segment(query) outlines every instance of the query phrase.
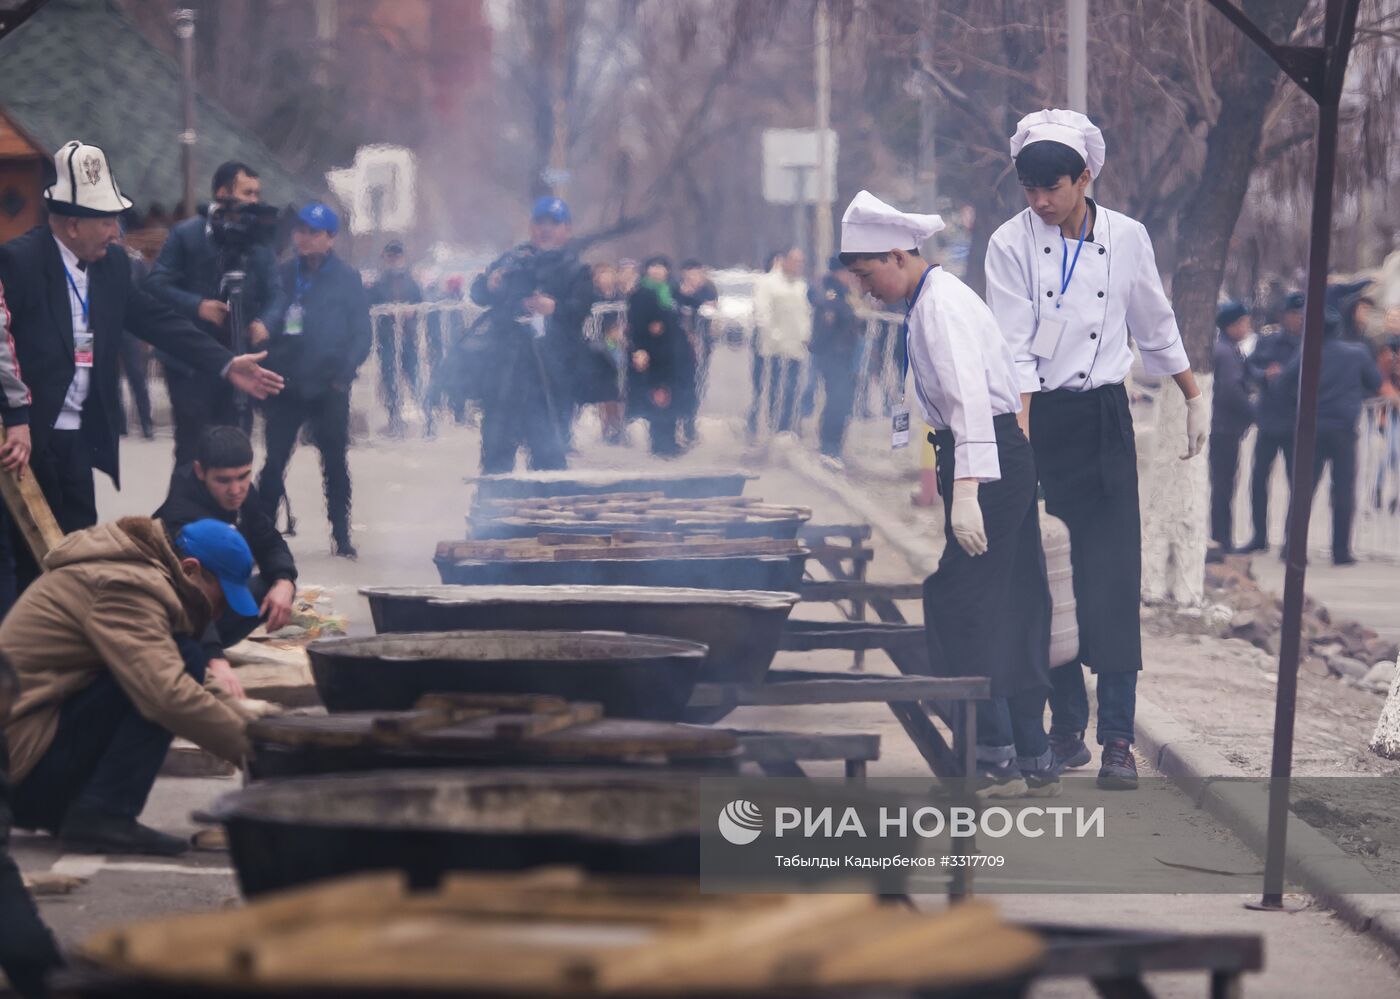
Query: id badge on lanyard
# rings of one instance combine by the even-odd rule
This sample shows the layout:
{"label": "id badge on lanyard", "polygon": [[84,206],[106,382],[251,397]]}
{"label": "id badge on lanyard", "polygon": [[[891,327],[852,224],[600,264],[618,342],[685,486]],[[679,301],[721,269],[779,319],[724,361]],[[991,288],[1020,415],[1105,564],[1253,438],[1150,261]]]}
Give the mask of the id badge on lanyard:
{"label": "id badge on lanyard", "polygon": [[909,316],[911,315],[931,268],[925,270],[919,281],[911,298],[902,329],[903,348],[900,385],[901,391],[901,402],[893,409],[891,427],[891,447],[896,450],[907,447],[910,442],[910,410],[905,400],[906,386],[909,368],[909,339],[910,327]]}
{"label": "id badge on lanyard", "polygon": [[74,329],[74,363],[77,368],[92,368],[94,363],[94,335],[91,328],[89,301],[91,292],[89,287],[88,298],[80,294],[73,276],[65,267],[65,272],[71,290],[79,302],[84,324],[89,328],[82,330]]}
{"label": "id badge on lanyard", "polygon": [[293,303],[288,309],[285,318],[283,331],[285,335],[292,336],[302,335],[304,328],[304,311],[300,303]]}

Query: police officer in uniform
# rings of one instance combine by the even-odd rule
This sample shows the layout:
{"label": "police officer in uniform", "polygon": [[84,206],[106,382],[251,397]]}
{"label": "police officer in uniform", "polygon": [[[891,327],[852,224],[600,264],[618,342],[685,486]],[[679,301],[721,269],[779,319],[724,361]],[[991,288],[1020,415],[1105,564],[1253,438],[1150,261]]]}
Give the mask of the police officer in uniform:
{"label": "police officer in uniform", "polygon": [[1281,380],[1282,372],[1298,354],[1302,340],[1305,297],[1300,291],[1286,295],[1280,330],[1262,336],[1247,360],[1248,368],[1260,392],[1257,410],[1258,433],[1256,438],[1251,476],[1252,540],[1242,549],[1245,553],[1268,550],[1268,513],[1270,480],[1277,457],[1282,454],[1290,483],[1292,478],[1294,431],[1297,384],[1290,385]]}
{"label": "police officer in uniform", "polygon": [[[1149,375],[1174,378],[1187,403],[1188,438],[1185,459],[1203,450],[1210,414],[1195,383],[1170,303],[1163,290],[1150,238],[1141,223],[1087,199],[1086,186],[1103,168],[1105,148],[1102,134],[1086,116],[1073,111],[1045,110],[1023,117],[1009,147],[1030,206],[997,229],[986,252],[988,300],[1014,353],[1019,388],[1029,406],[1029,431],[1048,511],[1066,522],[1070,535],[1082,663],[1098,673],[1098,738],[1103,750],[1098,783],[1103,788],[1135,789],[1138,779],[1133,753],[1136,675],[1142,665],[1140,625],[1141,540],[1134,431],[1124,384],[1133,361],[1129,329]],[[1067,766],[1084,766],[1091,758],[1082,738],[1088,722],[1088,700],[1080,663],[1052,670],[1052,739],[1058,759]]]}
{"label": "police officer in uniform", "polygon": [[[956,277],[922,259],[917,247],[944,226],[939,216],[904,214],[862,190],[847,208],[842,223],[841,259],[864,290],[890,304],[908,301],[905,365],[912,370],[919,403],[937,449],[939,482],[945,505],[945,547],[937,571],[924,582],[925,621],[932,670],[942,676],[984,675],[990,677],[993,699],[977,703],[978,793],[986,797],[1051,796],[1059,792],[1059,779],[1044,727],[1048,677],[1050,600],[1039,525],[1034,456],[1018,421],[1021,401],[1011,352],[986,304]],[[896,413],[895,444],[908,443],[908,410]]]}
{"label": "police officer in uniform", "polygon": [[1214,389],[1212,397],[1212,415],[1209,445],[1209,463],[1211,498],[1211,537],[1223,554],[1233,553],[1233,498],[1236,486],[1241,439],[1255,420],[1255,407],[1251,392],[1252,382],[1239,344],[1253,332],[1249,310],[1242,303],[1231,301],[1220,307],[1216,319],[1218,334],[1213,353]]}

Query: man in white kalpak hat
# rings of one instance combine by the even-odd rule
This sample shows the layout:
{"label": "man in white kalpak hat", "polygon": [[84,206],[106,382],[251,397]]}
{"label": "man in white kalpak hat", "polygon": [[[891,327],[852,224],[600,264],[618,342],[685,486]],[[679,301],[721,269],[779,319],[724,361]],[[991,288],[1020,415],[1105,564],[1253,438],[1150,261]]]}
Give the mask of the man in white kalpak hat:
{"label": "man in white kalpak hat", "polygon": [[1066,521],[1070,534],[1080,642],[1080,660],[1052,670],[1052,744],[1059,764],[1083,767],[1092,758],[1083,740],[1089,717],[1083,665],[1098,673],[1098,741],[1103,748],[1098,783],[1102,788],[1132,789],[1138,785],[1133,754],[1136,679],[1142,665],[1140,623],[1141,539],[1134,431],[1124,383],[1133,362],[1130,336],[1149,375],[1173,378],[1187,401],[1186,459],[1200,453],[1209,431],[1209,411],[1195,383],[1176,320],[1161,283],[1150,238],[1141,224],[1086,197],[1087,185],[1101,174],[1106,153],[1102,132],[1084,115],[1073,111],[1044,110],[1023,117],[1009,146],[1029,207],[996,230],[986,253],[987,298],[1014,354],[1018,388],[1028,411],[1028,427],[1048,512]]}
{"label": "man in white kalpak hat", "polygon": [[[132,283],[129,257],[115,244],[120,236],[119,214],[133,206],[120,192],[102,149],[74,140],[64,145],[55,155],[56,181],[44,193],[49,220],[0,248],[0,414],[8,437],[0,453],[0,465],[21,473],[30,466],[61,528],[68,533],[97,523],[92,470],[101,470],[118,482],[118,429],[122,424],[118,375],[121,338],[124,329],[203,371],[218,373],[238,389],[261,399],[280,390],[283,379],[258,365],[264,354],[235,356]],[[15,561],[22,584],[38,573],[17,531],[0,531],[0,615],[15,600]]]}
{"label": "man in white kalpak hat", "polygon": [[[960,280],[920,257],[919,245],[944,227],[939,216],[903,213],[862,190],[843,215],[840,257],[865,291],[891,305],[908,302],[901,370],[913,370],[917,398],[936,450],[938,479],[945,506],[945,549],[936,572],[924,582],[924,613],[932,671],[941,676],[985,675],[991,680],[992,700],[977,703],[979,793],[989,797],[1058,794],[1059,783],[1043,722],[1049,684],[1048,655],[1051,605],[1041,541],[1033,454],[1017,419],[1021,404],[1011,352],[986,304]],[[907,409],[895,415],[897,443],[908,436]]]}

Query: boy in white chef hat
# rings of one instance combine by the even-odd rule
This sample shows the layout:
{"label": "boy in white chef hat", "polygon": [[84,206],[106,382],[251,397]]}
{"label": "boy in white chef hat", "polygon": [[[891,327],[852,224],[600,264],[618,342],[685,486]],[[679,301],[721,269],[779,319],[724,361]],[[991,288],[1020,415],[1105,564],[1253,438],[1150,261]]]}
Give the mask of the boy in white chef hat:
{"label": "boy in white chef hat", "polygon": [[1194,381],[1175,317],[1161,284],[1149,235],[1137,220],[1102,207],[1087,196],[1088,184],[1103,171],[1106,150],[1103,134],[1087,116],[1074,111],[1047,109],[1023,117],[1010,141],[1010,151],[1029,207],[996,230],[986,254],[987,299],[1014,354],[1017,380],[1048,512],[1064,520],[1070,531],[1080,642],[1079,660],[1053,669],[1051,745],[1061,766],[1084,766],[1092,758],[1083,738],[1089,719],[1083,665],[1098,672],[1098,740],[1103,747],[1098,785],[1112,790],[1137,787],[1133,753],[1136,676],[1142,665],[1140,628],[1141,534],[1133,424],[1124,383],[1134,361],[1133,342],[1149,375],[1174,379],[1187,402],[1186,458],[1200,453],[1209,430],[1209,411]]}
{"label": "boy in white chef hat", "polygon": [[[848,206],[842,220],[841,259],[865,290],[889,304],[909,303],[900,358],[902,375],[912,368],[918,401],[936,448],[939,484],[945,502],[945,549],[936,572],[924,583],[925,618],[932,672],[944,676],[986,675],[991,681],[992,700],[978,702],[979,793],[989,797],[1058,794],[1059,783],[1043,722],[1049,684],[1048,660],[1050,599],[1041,544],[1033,453],[1016,417],[1022,406],[1011,352],[986,304],[957,278],[920,257],[919,245],[944,227],[939,216],[903,213],[863,190]],[[896,415],[896,435],[907,441],[907,409]]]}

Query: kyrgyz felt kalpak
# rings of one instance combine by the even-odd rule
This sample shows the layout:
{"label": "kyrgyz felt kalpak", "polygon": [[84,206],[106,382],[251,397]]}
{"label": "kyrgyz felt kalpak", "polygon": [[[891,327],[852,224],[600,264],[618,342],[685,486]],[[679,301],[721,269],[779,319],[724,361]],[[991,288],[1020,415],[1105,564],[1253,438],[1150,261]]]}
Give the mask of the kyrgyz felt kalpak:
{"label": "kyrgyz felt kalpak", "polygon": [[1042,141],[1054,141],[1074,149],[1085,161],[1092,178],[1096,179],[1100,176],[1105,160],[1106,148],[1102,132],[1088,117],[1077,111],[1058,109],[1046,109],[1026,115],[1018,124],[1017,130],[1010,140],[1010,152],[1013,160],[1027,144]]}
{"label": "kyrgyz felt kalpak", "polygon": [[841,251],[847,253],[884,253],[894,250],[917,249],[928,238],[946,227],[940,216],[902,212],[862,189],[853,199],[842,217]]}
{"label": "kyrgyz felt kalpak", "polygon": [[56,182],[43,192],[50,212],[61,215],[83,217],[109,217],[120,213],[132,207],[132,203],[118,189],[105,153],[98,147],[72,139],[55,153]]}

